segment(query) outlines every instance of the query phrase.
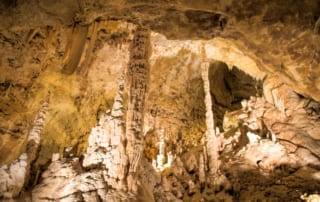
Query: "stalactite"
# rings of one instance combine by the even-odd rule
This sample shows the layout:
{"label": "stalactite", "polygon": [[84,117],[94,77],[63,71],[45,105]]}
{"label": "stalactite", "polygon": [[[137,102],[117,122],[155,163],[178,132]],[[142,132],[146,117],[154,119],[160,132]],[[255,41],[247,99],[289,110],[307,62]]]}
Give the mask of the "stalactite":
{"label": "stalactite", "polygon": [[84,48],[85,54],[83,53],[85,56],[83,56],[83,62],[81,57],[80,55],[79,66],[80,66],[79,69],[80,74],[85,75],[87,75],[90,67],[90,63],[92,62],[93,57],[92,57],[97,38],[98,32],[101,27],[102,22],[98,22],[94,21],[89,27],[87,32],[90,37],[90,39],[88,43],[87,48]]}
{"label": "stalactite", "polygon": [[40,142],[40,137],[43,126],[45,119],[47,110],[49,103],[50,93],[48,93],[41,107],[39,112],[34,121],[34,126],[30,132],[27,141],[27,145],[26,152],[21,154],[19,158],[9,165],[10,166],[5,165],[0,168],[0,198],[10,198],[17,197],[22,190],[25,182],[28,182],[31,163],[36,159]]}
{"label": "stalactite", "polygon": [[126,121],[126,135],[127,143],[126,150],[129,160],[128,187],[130,191],[137,192],[137,179],[136,172],[139,165],[140,160],[143,150],[143,132],[142,134],[144,113],[145,95],[147,90],[149,77],[149,60],[150,34],[148,30],[141,27],[138,27],[135,32],[130,52],[130,59],[127,71],[127,78],[129,93],[129,99],[127,115]]}
{"label": "stalactite", "polygon": [[71,35],[69,36],[69,40],[70,40],[67,48],[66,53],[64,60],[64,65],[61,71],[61,72],[66,74],[70,74],[74,73],[77,68],[79,63],[86,43],[86,39],[88,32],[88,26],[85,26],[77,24],[74,28]]}

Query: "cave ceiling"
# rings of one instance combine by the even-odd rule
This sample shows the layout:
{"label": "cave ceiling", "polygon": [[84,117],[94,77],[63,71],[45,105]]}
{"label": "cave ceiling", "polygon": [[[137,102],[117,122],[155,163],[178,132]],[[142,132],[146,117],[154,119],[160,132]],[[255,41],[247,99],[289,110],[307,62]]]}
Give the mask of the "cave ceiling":
{"label": "cave ceiling", "polygon": [[[177,1],[163,0],[143,1],[145,0],[135,1],[124,0],[118,1],[77,1],[73,0],[61,1],[34,1],[2,1],[0,29],[2,32],[28,30],[49,26],[53,27],[60,26],[90,26],[98,21],[112,20],[123,21],[144,26],[164,35],[169,39],[184,40],[209,40],[215,39],[216,47],[227,46],[222,48],[233,48],[241,50],[243,55],[252,59],[257,67],[263,72],[280,74],[282,79],[291,86],[299,93],[320,100],[319,93],[320,86],[319,67],[320,56],[319,49],[319,16],[320,10],[319,1],[266,1],[251,1],[211,0],[191,1],[181,0]],[[250,73],[250,65],[239,65],[248,68]],[[241,60],[241,56],[236,58]]]}

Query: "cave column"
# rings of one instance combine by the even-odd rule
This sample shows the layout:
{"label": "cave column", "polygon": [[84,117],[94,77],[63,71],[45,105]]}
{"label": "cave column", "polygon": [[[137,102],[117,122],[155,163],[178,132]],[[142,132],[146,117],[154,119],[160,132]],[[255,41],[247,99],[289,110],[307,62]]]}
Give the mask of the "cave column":
{"label": "cave column", "polygon": [[202,62],[201,64],[202,74],[202,78],[204,87],[205,95],[205,100],[204,100],[206,108],[206,120],[207,132],[207,136],[211,136],[211,135],[215,136],[215,128],[214,117],[212,109],[213,102],[212,101],[210,90],[209,72],[210,64],[209,62]]}
{"label": "cave column", "polygon": [[[213,108],[212,110],[213,104],[210,89],[209,71],[210,69],[210,62],[206,61],[205,56],[202,63],[201,64],[202,77],[204,88],[205,96],[205,100],[204,100],[206,108],[206,124],[207,128],[206,135],[206,149],[208,157],[208,161],[209,171],[211,175],[215,175],[218,173],[219,169],[219,146],[218,131],[215,131],[215,124],[214,119]],[[205,55],[204,51],[201,51],[204,53],[201,55]]]}
{"label": "cave column", "polygon": [[131,46],[130,53],[130,59],[127,71],[127,82],[129,91],[128,94],[128,101],[129,99],[126,121],[126,141],[127,139],[126,151],[129,161],[129,167],[127,181],[128,186],[128,190],[133,192],[137,192],[137,179],[138,181],[137,171],[143,151],[143,132],[142,134],[143,126],[144,113],[145,95],[147,90],[149,78],[149,58],[150,36],[149,30],[141,27],[138,27],[135,32]]}

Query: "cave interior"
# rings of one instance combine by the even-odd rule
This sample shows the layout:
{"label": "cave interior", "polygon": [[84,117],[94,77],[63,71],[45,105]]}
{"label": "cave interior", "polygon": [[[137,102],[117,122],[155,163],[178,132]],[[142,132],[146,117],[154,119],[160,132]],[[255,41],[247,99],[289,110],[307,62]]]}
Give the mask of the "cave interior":
{"label": "cave interior", "polygon": [[114,1],[106,0],[26,1],[0,1],[0,146],[0,200],[7,201],[225,201],[320,201],[320,1],[273,1],[200,0],[196,1],[176,0],[124,0]]}

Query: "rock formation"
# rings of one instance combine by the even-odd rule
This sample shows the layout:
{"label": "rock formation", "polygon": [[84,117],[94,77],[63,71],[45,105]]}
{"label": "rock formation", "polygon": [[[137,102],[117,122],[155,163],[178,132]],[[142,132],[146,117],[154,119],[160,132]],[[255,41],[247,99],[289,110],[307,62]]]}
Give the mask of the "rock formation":
{"label": "rock formation", "polygon": [[20,155],[20,157],[9,165],[3,165],[0,169],[0,174],[1,178],[0,185],[1,183],[0,190],[0,197],[5,198],[13,198],[18,196],[22,192],[24,185],[28,183],[30,172],[30,168],[37,157],[39,151],[38,150],[40,143],[41,138],[41,134],[46,116],[47,111],[49,103],[50,93],[48,93],[41,106],[41,108],[34,121],[33,127],[28,136],[27,142],[26,151]]}
{"label": "rock formation", "polygon": [[312,200],[318,197],[320,174],[320,95],[319,75],[320,49],[319,21],[320,1],[289,1],[183,0],[155,0],[87,1],[83,0],[43,1],[28,0],[24,1],[0,1],[0,200],[35,201],[268,201],[289,201]]}
{"label": "rock formation", "polygon": [[210,69],[210,63],[206,62],[205,62],[201,64],[202,66],[202,77],[204,85],[205,96],[206,112],[206,127],[207,125],[206,138],[207,143],[206,145],[206,149],[208,157],[210,175],[217,176],[219,172],[220,163],[219,156],[219,148],[220,144],[218,136],[220,135],[218,130],[217,132],[216,130],[216,126],[212,107],[214,107],[212,101],[212,99],[210,89],[209,73]]}
{"label": "rock formation", "polygon": [[127,72],[128,88],[128,101],[129,99],[126,121],[126,153],[128,157],[129,163],[128,177],[127,181],[128,185],[128,190],[132,191],[137,193],[138,189],[138,182],[137,169],[138,171],[141,158],[143,151],[143,128],[144,114],[145,98],[146,92],[148,88],[149,76],[149,64],[150,34],[148,30],[142,27],[138,27],[134,35],[132,45],[130,51],[130,58]]}
{"label": "rock formation", "polygon": [[[35,187],[32,192],[32,200],[42,201],[51,200],[101,200],[105,201],[129,200],[130,196],[124,192],[127,188],[126,183],[126,178],[128,158],[125,151],[125,129],[123,101],[124,81],[124,75],[121,75],[119,83],[118,91],[116,95],[112,111],[108,111],[100,118],[98,126],[92,129],[89,138],[89,145],[82,162],[78,157],[67,156],[65,157],[59,157],[59,154],[55,154],[58,158],[54,157],[48,168],[42,175],[42,180],[41,185]],[[113,194],[114,190],[118,190],[117,194]]]}

